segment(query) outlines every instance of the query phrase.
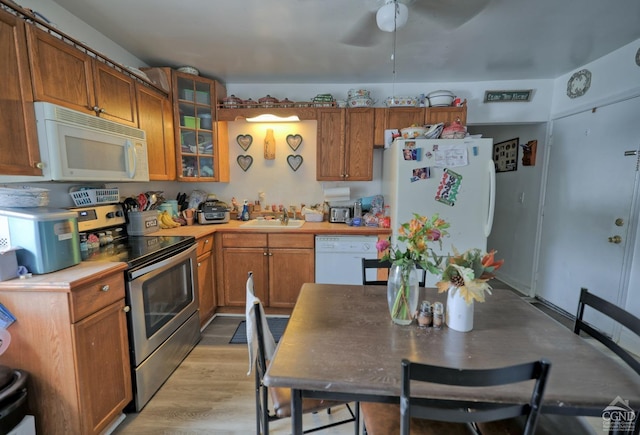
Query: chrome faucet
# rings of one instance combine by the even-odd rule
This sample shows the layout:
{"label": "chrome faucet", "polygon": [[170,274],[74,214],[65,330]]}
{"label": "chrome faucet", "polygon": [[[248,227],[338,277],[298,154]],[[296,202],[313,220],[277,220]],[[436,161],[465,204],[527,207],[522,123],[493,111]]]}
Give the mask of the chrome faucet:
{"label": "chrome faucet", "polygon": [[282,215],[280,219],[281,223],[281,225],[288,225],[289,221],[288,211],[287,209],[283,207],[282,211]]}

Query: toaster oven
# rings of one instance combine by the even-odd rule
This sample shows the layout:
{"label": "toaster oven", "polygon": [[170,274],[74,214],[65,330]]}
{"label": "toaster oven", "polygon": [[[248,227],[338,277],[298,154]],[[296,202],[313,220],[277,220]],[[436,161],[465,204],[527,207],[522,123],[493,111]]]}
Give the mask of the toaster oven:
{"label": "toaster oven", "polygon": [[216,200],[208,200],[200,204],[197,216],[197,220],[199,224],[212,224],[229,222],[230,216],[228,207],[226,203]]}

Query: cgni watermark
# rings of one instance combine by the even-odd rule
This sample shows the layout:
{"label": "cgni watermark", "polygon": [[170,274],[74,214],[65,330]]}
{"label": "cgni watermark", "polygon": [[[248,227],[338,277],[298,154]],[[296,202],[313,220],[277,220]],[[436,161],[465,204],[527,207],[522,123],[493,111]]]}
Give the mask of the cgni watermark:
{"label": "cgni watermark", "polygon": [[635,429],[636,413],[629,405],[629,401],[625,401],[619,395],[602,411],[603,431],[631,432]]}

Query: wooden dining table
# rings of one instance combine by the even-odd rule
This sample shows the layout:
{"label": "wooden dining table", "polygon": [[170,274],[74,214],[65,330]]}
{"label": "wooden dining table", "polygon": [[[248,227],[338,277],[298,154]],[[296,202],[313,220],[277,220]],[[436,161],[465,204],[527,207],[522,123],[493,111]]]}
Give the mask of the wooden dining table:
{"label": "wooden dining table", "polygon": [[[602,416],[604,409],[618,398],[628,401],[637,414],[640,410],[640,377],[625,364],[620,362],[541,311],[512,291],[495,288],[484,303],[474,303],[474,328],[468,332],[459,332],[444,326],[440,329],[419,327],[416,323],[406,326],[395,325],[390,319],[385,286],[340,285],[305,283],[302,288],[288,324],[268,368],[264,381],[267,386],[292,388],[292,433],[302,434],[302,397],[363,401],[398,403],[401,389],[401,360],[405,358],[413,361],[455,368],[494,368],[546,358],[552,364],[543,402],[542,413],[593,416]],[[533,384],[526,382],[510,386],[488,389],[441,386],[430,384],[412,388],[412,395],[439,400],[467,400],[500,403],[529,403]],[[420,300],[446,302],[446,296],[433,288],[420,289]]]}

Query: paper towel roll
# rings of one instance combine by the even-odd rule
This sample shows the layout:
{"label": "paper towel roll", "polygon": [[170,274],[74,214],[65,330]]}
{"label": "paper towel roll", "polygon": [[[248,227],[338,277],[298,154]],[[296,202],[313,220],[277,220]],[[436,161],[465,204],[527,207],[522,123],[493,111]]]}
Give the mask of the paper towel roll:
{"label": "paper towel roll", "polygon": [[345,201],[350,200],[350,187],[342,187],[340,188],[329,188],[324,190],[324,199],[329,202],[334,201]]}

